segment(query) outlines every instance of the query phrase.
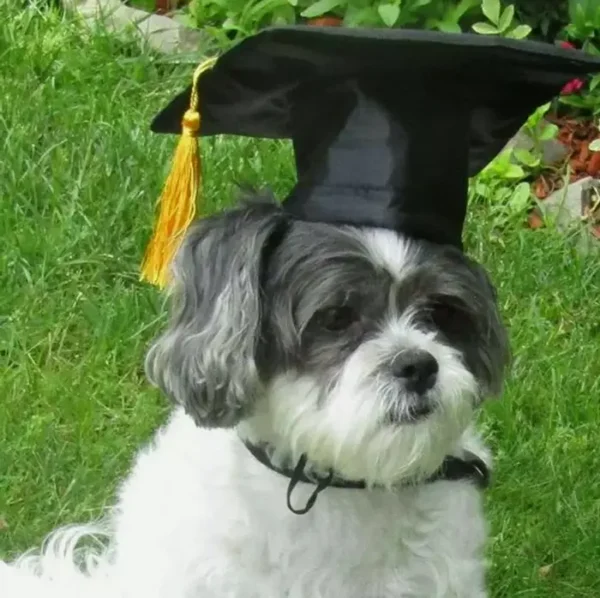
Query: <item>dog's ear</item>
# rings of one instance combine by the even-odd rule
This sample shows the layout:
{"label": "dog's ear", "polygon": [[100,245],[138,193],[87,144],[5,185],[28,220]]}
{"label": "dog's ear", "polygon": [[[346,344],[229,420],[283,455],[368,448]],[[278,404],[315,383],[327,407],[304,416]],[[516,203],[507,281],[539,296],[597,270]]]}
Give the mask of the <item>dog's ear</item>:
{"label": "dog's ear", "polygon": [[176,403],[182,405],[198,425],[206,427],[230,427],[236,425],[250,409],[262,389],[255,357],[261,334],[261,280],[263,256],[270,243],[284,228],[285,222],[281,209],[274,202],[259,202],[199,221],[190,229],[173,263],[172,306],[172,320],[166,332],[154,342],[146,358],[147,377]]}

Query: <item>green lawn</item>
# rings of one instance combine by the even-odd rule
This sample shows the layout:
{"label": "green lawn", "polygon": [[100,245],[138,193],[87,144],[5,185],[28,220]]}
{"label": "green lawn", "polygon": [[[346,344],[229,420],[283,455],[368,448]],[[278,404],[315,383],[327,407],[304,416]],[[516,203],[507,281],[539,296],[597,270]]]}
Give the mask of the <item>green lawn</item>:
{"label": "green lawn", "polygon": [[[138,269],[175,140],[150,135],[148,121],[172,93],[187,84],[190,68],[176,67],[105,34],[89,34],[68,20],[30,10],[16,10],[12,1],[0,0],[0,516],[7,525],[0,532],[0,557],[6,558],[36,544],[55,526],[96,516],[112,497],[117,482],[124,474],[135,450],[164,418],[167,404],[143,379],[142,365],[145,348],[165,317],[161,298],[156,290],[138,281]],[[492,597],[594,598],[600,596],[600,261],[580,258],[551,229],[529,232],[516,221],[500,233],[493,229],[490,206],[473,205],[467,231],[469,252],[489,268],[497,285],[515,353],[514,371],[502,399],[488,406],[481,421],[498,456],[494,486],[487,495],[492,534],[490,547]],[[218,139],[204,144],[207,211],[226,205],[234,196],[235,180],[253,183],[267,182],[281,194],[293,183],[290,147],[282,143]]]}

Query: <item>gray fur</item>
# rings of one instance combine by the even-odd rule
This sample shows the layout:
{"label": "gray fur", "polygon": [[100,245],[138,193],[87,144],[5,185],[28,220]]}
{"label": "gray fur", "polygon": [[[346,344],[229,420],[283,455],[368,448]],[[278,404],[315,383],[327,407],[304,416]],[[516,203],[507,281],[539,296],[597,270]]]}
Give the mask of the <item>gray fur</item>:
{"label": "gray fur", "polygon": [[258,203],[201,221],[190,229],[178,253],[173,268],[173,313],[171,323],[165,334],[154,343],[145,361],[148,378],[175,402],[183,406],[199,425],[228,427],[236,424],[261,390],[261,383],[255,360],[261,325],[262,312],[260,283],[262,249],[282,218],[279,209],[272,204]]}
{"label": "gray fur", "polygon": [[[276,347],[278,367],[313,373],[320,371],[325,374],[339,366],[367,335],[377,333],[378,319],[386,309],[392,280],[388,273],[375,267],[366,255],[362,244],[353,230],[315,223],[296,222],[270,262],[265,291],[266,310],[270,315],[272,325],[266,332],[269,337],[269,346]],[[342,305],[352,308],[360,317],[357,323],[342,333],[328,333],[319,323],[321,313],[329,308]],[[267,356],[263,361],[268,368],[270,362]]]}
{"label": "gray fur", "polygon": [[[481,266],[453,247],[442,247],[426,242],[420,242],[419,268],[402,282],[399,292],[402,308],[420,306],[424,323],[440,333],[447,343],[461,351],[468,367],[478,380],[484,394],[497,395],[502,389],[506,366],[509,360],[509,347],[507,334],[498,310],[496,293],[487,273]],[[451,308],[452,318],[446,325],[439,325],[430,309],[432,303]]]}
{"label": "gray fur", "polygon": [[[493,287],[483,269],[455,250],[417,241],[405,278],[394,282],[391,275],[373,262],[365,247],[361,229],[294,221],[271,247],[269,243],[286,221],[281,209],[272,202],[259,202],[201,221],[188,234],[174,265],[174,306],[171,326],[150,350],[147,360],[148,377],[176,402],[184,406],[200,426],[232,426],[248,415],[268,380],[276,374],[292,370],[333,380],[342,363],[364,340],[377,334],[390,310],[401,313],[410,308],[424,329],[433,330],[447,343],[461,351],[466,365],[477,379],[484,395],[500,392],[508,356],[507,336],[498,314]],[[331,331],[323,327],[332,306],[339,306],[357,316],[347,328]]]}

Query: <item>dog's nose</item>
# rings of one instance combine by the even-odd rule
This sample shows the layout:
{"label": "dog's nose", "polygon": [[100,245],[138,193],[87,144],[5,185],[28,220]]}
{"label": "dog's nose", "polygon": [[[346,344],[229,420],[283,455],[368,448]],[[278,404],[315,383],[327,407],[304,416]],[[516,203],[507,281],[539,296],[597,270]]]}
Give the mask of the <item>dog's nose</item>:
{"label": "dog's nose", "polygon": [[427,351],[417,350],[419,351],[405,351],[397,355],[392,362],[391,368],[393,375],[404,382],[406,389],[410,392],[414,392],[421,394],[432,388],[435,384],[439,367],[437,360]]}

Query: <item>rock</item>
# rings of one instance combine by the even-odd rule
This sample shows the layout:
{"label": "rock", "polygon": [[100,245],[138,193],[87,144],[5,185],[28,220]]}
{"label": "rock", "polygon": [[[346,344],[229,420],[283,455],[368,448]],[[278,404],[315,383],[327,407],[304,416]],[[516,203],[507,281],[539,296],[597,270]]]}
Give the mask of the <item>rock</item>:
{"label": "rock", "polygon": [[595,197],[600,197],[600,180],[592,177],[586,177],[550,194],[546,199],[538,202],[538,206],[546,221],[554,222],[558,229],[564,232],[576,230],[580,233],[578,245],[581,250],[586,253],[593,249],[600,249],[600,243],[593,233],[591,224],[585,221],[586,208]]}
{"label": "rock", "polygon": [[154,49],[163,53],[176,53],[201,52],[207,41],[205,35],[200,31],[186,26],[164,15],[151,14],[144,11],[126,6],[119,0],[63,0],[65,7],[76,11],[89,23],[97,23],[102,22],[109,30],[117,32],[124,31],[132,31],[149,44]]}
{"label": "rock", "polygon": [[567,185],[567,186],[552,193],[544,200],[540,202],[540,207],[546,216],[551,215],[559,228],[564,228],[569,227],[576,223],[580,223],[583,215],[583,194],[595,185],[599,185],[600,181],[595,180],[591,177],[587,177]]}
{"label": "rock", "polygon": [[[560,162],[566,158],[569,150],[565,145],[556,139],[541,141],[542,157],[542,163],[545,165],[551,165]],[[534,146],[534,140],[529,136],[525,130],[521,129],[508,143],[504,148],[531,150]]]}

